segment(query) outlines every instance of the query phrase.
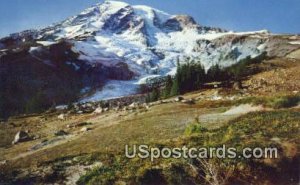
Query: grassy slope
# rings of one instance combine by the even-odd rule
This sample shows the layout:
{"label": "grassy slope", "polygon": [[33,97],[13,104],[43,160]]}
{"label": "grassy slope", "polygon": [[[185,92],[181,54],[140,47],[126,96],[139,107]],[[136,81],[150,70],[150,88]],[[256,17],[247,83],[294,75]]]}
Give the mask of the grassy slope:
{"label": "grassy slope", "polygon": [[[298,180],[294,173],[298,171],[297,166],[299,159],[299,115],[299,109],[287,109],[285,105],[290,105],[290,98],[280,97],[285,94],[292,94],[289,86],[282,88],[269,92],[262,91],[266,88],[251,91],[239,100],[224,100],[214,101],[202,97],[214,95],[216,90],[210,90],[186,94],[185,98],[201,98],[194,106],[181,103],[169,103],[156,105],[149,110],[140,110],[133,112],[117,112],[112,111],[101,115],[92,115],[88,114],[71,116],[65,121],[59,121],[56,114],[51,115],[45,114],[12,119],[6,125],[0,125],[0,160],[8,160],[7,165],[0,165],[1,171],[5,176],[14,171],[13,176],[21,171],[14,170],[25,169],[35,170],[40,167],[45,168],[52,165],[57,161],[63,161],[80,155],[80,163],[92,163],[99,160],[105,165],[90,172],[81,178],[81,183],[106,182],[126,181],[134,184],[147,182],[154,177],[160,181],[153,184],[164,182],[188,184],[198,184],[205,181],[198,174],[203,174],[197,161],[175,160],[159,160],[153,163],[149,161],[136,159],[132,160],[125,159],[123,152],[125,144],[136,143],[149,143],[156,146],[166,145],[171,146],[189,145],[194,146],[216,146],[224,143],[241,146],[246,144],[261,145],[275,144],[284,150],[283,157],[278,161],[233,161],[235,172],[234,178],[228,179],[232,181],[251,181],[255,183],[261,182],[283,184],[291,183],[291,179]],[[274,108],[285,108],[277,111],[256,113],[252,113],[230,121],[208,124],[202,124],[210,130],[186,136],[184,132],[188,124],[201,115],[224,112],[232,106],[246,103],[258,104]],[[61,129],[66,130],[72,136],[55,144],[36,151],[28,152],[28,149],[46,139],[51,140],[56,138],[53,133]],[[20,129],[29,130],[31,134],[42,136],[38,139],[13,146],[10,145],[15,133]],[[85,133],[79,133],[80,128],[67,128],[67,124],[73,124],[87,122],[93,130]],[[213,164],[220,165],[222,173],[228,171],[228,161],[213,161]],[[294,81],[300,75],[296,73],[290,74],[292,82],[286,84],[295,84],[292,88],[297,88],[299,84]],[[231,96],[240,94],[240,92],[233,92],[226,90],[219,90],[219,94]],[[262,75],[275,73],[271,71],[254,76],[258,78]],[[265,79],[274,81],[280,82],[281,78]],[[271,138],[280,138],[280,142],[274,142]],[[65,177],[52,177],[56,180],[60,180]],[[292,64],[292,70],[299,69],[298,63],[296,69]],[[270,171],[265,175],[261,175],[267,171]],[[60,164],[58,170],[62,170]]]}
{"label": "grassy slope", "polygon": [[166,140],[175,138],[181,135],[184,131],[186,124],[199,115],[218,111],[218,109],[210,110],[204,107],[200,108],[194,108],[199,105],[187,105],[180,103],[174,103],[170,104],[163,104],[153,107],[148,111],[143,110],[131,113],[109,113],[99,116],[88,115],[78,116],[71,118],[65,122],[59,121],[54,117],[50,118],[44,123],[38,125],[48,125],[37,130],[35,120],[39,120],[35,117],[28,118],[26,123],[21,126],[13,129],[16,131],[21,128],[26,128],[30,130],[35,129],[32,133],[44,135],[44,137],[37,141],[33,141],[21,144],[11,147],[6,150],[1,150],[1,158],[13,158],[26,151],[31,146],[46,138],[50,139],[53,138],[53,134],[56,130],[63,129],[71,133],[76,134],[80,128],[76,129],[66,129],[66,125],[76,122],[78,123],[83,121],[92,123],[91,128],[94,128],[90,132],[77,135],[69,139],[69,141],[60,145],[33,153],[21,160],[17,160],[17,165],[28,166],[39,161],[44,161],[53,160],[56,158],[71,155],[77,155],[83,153],[87,153],[106,150],[118,151],[123,150],[125,144],[132,143],[154,142],[162,140]]}
{"label": "grassy slope", "polygon": [[[144,173],[156,166],[159,166],[160,173],[166,173],[170,175],[163,178],[174,178],[168,168],[178,165],[185,169],[183,174],[187,176],[186,182],[198,183],[199,179],[189,175],[190,171],[190,164],[183,160],[158,160],[154,164],[149,161],[125,159],[123,152],[125,144],[142,144],[146,143],[154,145],[183,146],[183,145],[198,146],[217,146],[226,143],[231,146],[240,145],[271,144],[271,138],[276,137],[281,138],[283,143],[279,146],[293,148],[299,146],[297,132],[299,132],[298,120],[300,120],[299,109],[284,110],[271,112],[253,113],[228,122],[221,122],[217,123],[203,124],[205,127],[214,129],[200,133],[194,133],[190,136],[183,136],[187,125],[190,125],[197,116],[206,114],[223,112],[231,106],[246,103],[264,103],[268,105],[279,98],[260,98],[246,98],[234,101],[205,101],[201,100],[194,105],[189,105],[181,103],[170,103],[162,104],[152,107],[149,111],[142,110],[131,113],[119,112],[121,113],[107,113],[100,116],[88,115],[76,116],[64,122],[58,121],[54,116],[50,117],[45,125],[51,125],[41,129],[36,132],[49,139],[53,138],[53,132],[59,128],[66,130],[66,125],[72,123],[79,123],[83,121],[90,122],[93,130],[86,133],[82,133],[51,147],[28,153],[11,161],[8,170],[23,167],[44,166],[58,159],[63,160],[69,156],[89,156],[93,154],[93,161],[100,161],[107,165],[103,167],[109,167],[108,173],[115,173],[119,174],[128,173],[128,179],[117,175],[113,175],[113,180],[120,180],[129,181],[136,183],[140,181],[140,178],[144,178]],[[16,157],[21,153],[26,153],[29,148],[40,141],[33,141],[17,145],[2,151],[1,156],[7,159]],[[95,172],[89,173],[80,180],[85,183],[97,179],[102,178],[102,172]],[[35,120],[40,120],[35,117],[28,117],[24,123],[35,125],[29,128],[36,128]],[[78,130],[70,129],[68,132],[75,134]],[[83,161],[92,160],[88,157],[83,159]],[[167,166],[167,171],[161,166]],[[191,94],[187,96],[196,96],[195,94]],[[286,144],[293,141],[292,145]],[[142,171],[137,175],[136,171]]]}
{"label": "grassy slope", "polygon": [[[279,159],[273,160],[263,159],[265,160],[242,159],[213,161],[212,164],[218,168],[221,172],[219,177],[220,183],[223,183],[221,176],[230,170],[234,169],[235,175],[228,178],[226,183],[242,183],[245,181],[262,184],[264,183],[269,184],[292,184],[297,182],[299,168],[297,161],[299,162],[299,154],[295,151],[299,150],[299,122],[300,116],[299,109],[293,110],[281,110],[275,111],[250,113],[231,121],[219,129],[208,131],[196,132],[191,135],[176,140],[153,145],[156,146],[166,146],[179,147],[184,145],[192,147],[215,147],[223,144],[240,149],[244,147],[265,147],[276,146],[280,149]],[[104,161],[104,166],[95,169],[89,172],[80,179],[79,183],[84,184],[88,183],[93,184],[97,184],[102,181],[103,184],[120,181],[130,182],[134,184],[142,184],[146,182],[150,184],[162,183],[189,184],[199,184],[204,183],[205,179],[199,178],[203,172],[201,165],[196,162],[198,161],[179,159],[158,159],[152,163],[148,160],[133,159],[129,160],[120,155],[108,158],[103,158],[100,154],[98,160]],[[214,182],[210,179],[205,180]],[[279,138],[275,142],[275,138]]]}

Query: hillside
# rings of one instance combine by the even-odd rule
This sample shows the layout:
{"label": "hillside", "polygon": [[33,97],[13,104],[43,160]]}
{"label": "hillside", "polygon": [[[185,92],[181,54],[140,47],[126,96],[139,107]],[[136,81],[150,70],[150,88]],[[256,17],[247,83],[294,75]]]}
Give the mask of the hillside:
{"label": "hillside", "polygon": [[[300,181],[299,151],[300,147],[299,128],[300,112],[300,36],[289,34],[273,34],[266,30],[245,32],[236,32],[202,25],[187,15],[173,15],[147,6],[127,4],[121,1],[106,1],[89,8],[76,15],[42,29],[22,31],[0,39],[0,185],[13,184],[22,184],[111,185],[160,185],[171,184],[196,185],[200,184],[209,185],[253,184],[264,185],[297,185]],[[126,144],[132,152],[135,145],[146,145],[156,149],[193,147],[197,149],[206,149],[232,147],[237,150],[235,157],[218,157],[214,155],[190,157],[126,157]],[[247,157],[243,155],[243,148],[277,148],[278,157]]]}
{"label": "hillside", "polygon": [[16,114],[39,112],[62,104],[67,105],[76,101],[96,101],[138,94],[139,85],[156,78],[175,74],[177,61],[184,61],[188,58],[202,64],[207,71],[211,66],[218,64],[223,68],[235,64],[249,56],[253,58],[265,53],[270,57],[283,57],[289,54],[294,58],[295,53],[300,47],[298,35],[284,35],[272,34],[265,30],[250,32],[234,32],[212,27],[203,26],[195,22],[193,18],[187,15],[173,15],[145,6],[132,6],[123,2],[107,1],[91,7],[78,14],[63,21],[39,30],[28,30],[23,32],[12,34],[8,37],[0,39],[0,76],[2,82],[0,92],[0,103],[1,117],[5,118]]}
{"label": "hillside", "polygon": [[[249,182],[259,184],[294,184],[298,182],[299,140],[298,134],[299,130],[299,95],[299,84],[293,80],[299,79],[299,74],[293,72],[299,69],[299,60],[293,59],[279,58],[262,62],[260,67],[265,70],[242,81],[245,85],[252,82],[249,86],[239,90],[225,88],[205,89],[195,92],[188,93],[183,96],[184,100],[192,99],[195,103],[176,102],[173,98],[151,103],[146,106],[127,106],[127,108],[111,109],[101,113],[73,113],[69,110],[64,110],[21,117],[13,117],[1,125],[1,178],[2,182],[25,183],[56,183],[74,184],[77,180],[79,184],[126,183],[132,184],[141,183],[145,180],[150,182],[145,184],[167,184],[173,182],[184,184],[198,184],[206,181],[197,177],[196,173],[202,173],[200,169],[193,171],[188,161],[172,159],[158,159],[151,163],[149,159],[135,159],[129,160],[124,157],[124,144],[149,144],[153,146],[200,146],[204,145],[213,146],[226,143],[232,146],[237,145],[249,145],[249,142],[259,146],[270,146],[275,145],[282,149],[279,159],[261,162],[251,159],[239,161],[233,161],[234,174],[228,174],[228,179],[223,179],[222,175],[217,179],[223,183],[228,184],[235,182],[242,184]],[[10,144],[15,134],[18,130],[27,130],[32,140],[15,145]],[[189,131],[195,124],[199,124],[209,131]],[[288,78],[280,77],[266,78],[275,72],[288,74]],[[149,177],[145,174],[147,171],[160,176],[154,179]],[[208,140],[203,134],[219,136]],[[223,165],[227,161],[214,161],[215,165]],[[267,169],[269,173],[261,176],[261,172]],[[257,77],[266,81],[256,83]],[[196,162],[194,168],[202,168]],[[256,128],[246,126],[253,123]],[[65,116],[64,121],[60,117],[61,113]],[[225,167],[222,173],[229,173]],[[59,136],[58,131],[65,131]],[[180,171],[181,177],[175,176]],[[283,102],[290,100],[288,104]],[[123,176],[118,174],[128,174]]]}

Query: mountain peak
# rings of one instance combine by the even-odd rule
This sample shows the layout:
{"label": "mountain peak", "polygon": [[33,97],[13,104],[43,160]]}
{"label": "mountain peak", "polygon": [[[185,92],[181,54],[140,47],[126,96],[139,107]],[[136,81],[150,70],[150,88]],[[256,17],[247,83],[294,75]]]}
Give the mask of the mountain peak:
{"label": "mountain peak", "polygon": [[109,12],[109,10],[111,11],[116,10],[116,11],[131,5],[128,4],[128,3],[120,1],[108,0],[104,1],[103,3],[99,3],[95,6],[100,7],[100,9],[103,9],[107,11],[108,10]]}
{"label": "mountain peak", "polygon": [[127,3],[122,1],[110,0],[105,0],[104,3],[97,3],[100,4],[109,4],[115,6],[120,6],[118,7],[122,6],[126,6],[130,4]]}
{"label": "mountain peak", "polygon": [[[190,15],[172,15],[148,6],[140,5],[130,5],[121,1],[113,1],[109,0],[95,5],[83,11],[79,14],[59,23],[38,31],[21,33],[13,37],[17,44],[29,40],[36,45],[30,48],[30,54],[35,56],[39,53],[41,48],[47,48],[52,45],[67,42],[72,52],[76,53],[78,64],[82,63],[93,66],[105,66],[105,68],[122,70],[121,76],[132,77],[130,93],[135,91],[136,86],[132,84],[139,84],[150,78],[159,76],[172,75],[176,70],[176,62],[178,59],[184,61],[188,58],[194,59],[202,63],[206,70],[217,63],[222,67],[231,65],[249,56],[256,57],[267,50],[268,38],[269,33],[261,32],[246,32],[240,33],[228,32],[219,28],[200,26]],[[115,70],[110,77],[114,80],[120,79],[115,77],[120,75],[116,75]],[[2,47],[0,41],[0,47],[5,48],[6,44],[3,41]],[[120,87],[119,83],[112,86]],[[115,91],[120,93],[122,89]],[[107,98],[103,94],[102,98]]]}

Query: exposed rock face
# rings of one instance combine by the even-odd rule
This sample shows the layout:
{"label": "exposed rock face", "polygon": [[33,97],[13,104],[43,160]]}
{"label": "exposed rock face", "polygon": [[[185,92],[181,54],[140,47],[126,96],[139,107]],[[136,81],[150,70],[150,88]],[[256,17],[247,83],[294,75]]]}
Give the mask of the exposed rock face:
{"label": "exposed rock face", "polygon": [[19,131],[15,136],[13,141],[12,144],[16,144],[22,142],[24,142],[30,140],[30,138],[27,132],[23,131]]}
{"label": "exposed rock face", "polygon": [[175,31],[181,31],[185,28],[194,28],[198,27],[197,23],[195,21],[192,17],[185,15],[178,15],[169,19],[164,23],[163,27],[168,30]]}
{"label": "exposed rock face", "polygon": [[128,67],[127,63],[120,62],[114,66],[105,66],[100,63],[96,64],[92,64],[77,59],[77,54],[71,50],[72,43],[63,41],[57,44],[47,47],[40,46],[36,49],[23,48],[16,51],[11,50],[5,53],[0,59],[0,77],[1,81],[0,98],[0,117],[6,117],[12,114],[38,112],[57,104],[67,104],[78,99],[81,95],[81,91],[84,87],[100,88],[108,79],[117,80],[129,80],[135,75]]}

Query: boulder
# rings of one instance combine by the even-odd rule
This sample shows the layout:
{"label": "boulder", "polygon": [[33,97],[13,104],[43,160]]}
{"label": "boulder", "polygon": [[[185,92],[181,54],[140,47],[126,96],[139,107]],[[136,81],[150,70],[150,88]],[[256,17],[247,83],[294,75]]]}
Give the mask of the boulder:
{"label": "boulder", "polygon": [[117,112],[120,110],[120,106],[118,106],[113,109]]}
{"label": "boulder", "polygon": [[65,114],[60,114],[60,116],[59,114],[57,118],[60,120],[65,120],[66,118]]}
{"label": "boulder", "polygon": [[99,107],[92,113],[97,114],[103,113],[103,109],[100,107]]}
{"label": "boulder", "polygon": [[134,102],[128,106],[130,107],[128,108],[137,108],[138,107],[138,103]]}
{"label": "boulder", "polygon": [[150,105],[146,104],[148,103],[143,103],[142,107],[143,105],[143,109],[144,108],[148,110],[150,109]]}
{"label": "boulder", "polygon": [[184,100],[184,98],[180,96],[176,97],[174,100],[176,101],[174,102],[179,102],[183,100]]}
{"label": "boulder", "polygon": [[84,127],[79,131],[84,132],[86,132],[90,130],[91,130],[91,128],[85,127]]}
{"label": "boulder", "polygon": [[34,140],[40,139],[40,137],[41,136],[37,135],[33,137],[33,141]]}
{"label": "boulder", "polygon": [[6,165],[7,164],[7,160],[2,160],[4,161],[0,161],[0,165]]}
{"label": "boulder", "polygon": [[234,81],[233,88],[233,89],[238,90],[242,89],[242,83],[239,81],[235,82]]}
{"label": "boulder", "polygon": [[64,136],[69,134],[63,130],[58,130],[60,131],[55,132],[54,135],[57,136]]}
{"label": "boulder", "polygon": [[15,136],[13,141],[12,144],[16,144],[22,142],[24,142],[30,140],[30,138],[27,132],[23,131],[19,131]]}
{"label": "boulder", "polygon": [[189,99],[187,100],[181,100],[182,103],[191,104],[189,105],[194,104],[195,104],[195,101],[193,99]]}

